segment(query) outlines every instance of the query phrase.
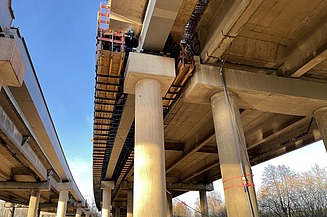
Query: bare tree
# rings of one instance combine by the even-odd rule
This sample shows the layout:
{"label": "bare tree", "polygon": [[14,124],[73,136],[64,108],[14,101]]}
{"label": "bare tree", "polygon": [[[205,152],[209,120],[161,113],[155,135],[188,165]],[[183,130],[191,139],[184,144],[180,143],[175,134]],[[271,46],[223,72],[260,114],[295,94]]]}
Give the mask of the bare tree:
{"label": "bare tree", "polygon": [[259,192],[258,197],[259,201],[259,205],[261,209],[263,215],[272,216],[279,216],[292,217],[292,213],[296,208],[296,196],[293,189],[297,183],[295,182],[298,178],[297,174],[284,165],[274,166],[269,164],[265,169],[262,176],[262,187]]}
{"label": "bare tree", "polygon": [[[225,204],[220,193],[217,191],[213,191],[208,193],[208,198],[207,196],[208,204],[208,212],[210,217],[225,217],[227,216],[225,208]],[[197,198],[195,204],[195,209],[199,211],[200,212],[195,212],[195,217],[201,217],[201,215],[200,210],[201,210],[200,206],[200,202],[199,198]]]}
{"label": "bare tree", "polygon": [[174,200],[173,205],[173,209],[174,217],[189,217],[193,216],[193,213],[191,209],[187,206],[185,202],[181,201],[178,201]]}
{"label": "bare tree", "polygon": [[313,166],[310,171],[300,173],[296,173],[284,165],[278,166],[268,165],[265,169],[262,178],[262,186],[258,194],[258,202],[261,214],[261,216],[278,217],[320,217],[327,216],[327,175],[326,168],[321,168],[317,165]]}

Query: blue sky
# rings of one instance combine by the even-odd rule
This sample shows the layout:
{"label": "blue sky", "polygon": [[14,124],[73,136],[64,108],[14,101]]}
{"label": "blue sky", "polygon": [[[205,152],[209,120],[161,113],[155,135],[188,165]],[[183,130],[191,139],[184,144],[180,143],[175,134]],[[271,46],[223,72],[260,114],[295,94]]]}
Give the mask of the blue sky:
{"label": "blue sky", "polygon": [[[92,145],[90,141],[92,137],[93,106],[94,83],[96,18],[99,4],[98,0],[80,1],[75,0],[39,1],[35,0],[25,1],[13,0],[13,7],[16,18],[13,24],[20,28],[21,34],[25,39],[44,94],[57,131],[64,151],[73,175],[83,194],[92,194]],[[288,164],[294,171],[302,168],[309,169],[315,162],[322,166],[327,166],[326,151],[321,141],[319,144],[310,146],[269,162],[275,164]],[[255,181],[257,185],[261,172],[266,164],[254,167]],[[192,197],[198,197],[197,192]],[[308,161],[304,161],[305,157],[308,157]],[[194,204],[190,200],[190,205]]]}
{"label": "blue sky", "polygon": [[81,187],[82,194],[88,194],[93,192],[92,179],[92,144],[90,141],[92,137],[93,107],[95,56],[95,47],[96,23],[99,1],[95,0],[89,1],[81,1],[73,0],[65,1],[61,0],[53,1],[41,1],[36,0],[22,1],[14,0],[12,5],[16,18],[12,25],[19,27],[22,35],[25,39],[39,80],[64,151],[74,176],[77,183],[85,185],[88,183],[87,187]]}

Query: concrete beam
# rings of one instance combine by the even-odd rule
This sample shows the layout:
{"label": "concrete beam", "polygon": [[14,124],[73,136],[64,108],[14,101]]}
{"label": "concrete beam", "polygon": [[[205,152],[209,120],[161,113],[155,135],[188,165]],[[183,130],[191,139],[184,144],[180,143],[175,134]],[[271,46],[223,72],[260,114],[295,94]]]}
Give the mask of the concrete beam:
{"label": "concrete beam", "polygon": [[213,184],[212,183],[208,184],[194,184],[176,183],[167,183],[167,189],[177,191],[210,191],[214,190]]}
{"label": "concrete beam", "polygon": [[115,182],[113,181],[101,181],[101,189],[114,189],[115,185]]}
{"label": "concrete beam", "polygon": [[[290,77],[300,77],[313,68],[327,58],[327,44],[325,44],[325,46],[314,52],[313,53],[313,54],[306,58],[309,59],[301,66],[298,69],[297,68],[295,72],[291,73]],[[287,76],[290,73],[286,73]]]}
{"label": "concrete beam", "polygon": [[53,179],[50,179],[51,185],[53,187],[58,191],[62,191],[64,190],[69,191],[73,191],[73,184],[70,182],[57,182]]}
{"label": "concrete beam", "polygon": [[16,182],[0,181],[0,189],[3,190],[14,190],[23,191],[27,190],[29,191],[33,189],[35,190],[46,191],[50,191],[51,187],[51,186],[49,181],[43,182]]}
{"label": "concrete beam", "polygon": [[196,171],[191,174],[181,178],[181,181],[184,182],[188,181],[195,177],[199,176],[199,175],[216,167],[219,167],[220,165],[218,159],[217,160],[217,161],[212,163],[212,164],[207,165],[205,169],[200,169]]}
{"label": "concrete beam", "polygon": [[184,145],[183,143],[179,143],[165,142],[165,151],[184,151]]}
{"label": "concrete beam", "polygon": [[[162,51],[169,34],[172,28],[180,7],[182,3],[182,0],[149,0],[148,7],[145,16],[142,29],[139,38],[139,46],[137,49],[139,52],[142,48],[147,51],[158,52]],[[160,28],[157,27],[160,26]]]}
{"label": "concrete beam", "polygon": [[286,76],[297,77],[301,76],[327,58],[327,23],[326,17],[325,20],[322,20],[319,25],[305,35],[296,43],[294,45],[290,50],[288,55],[286,58],[284,64],[280,68],[281,73]]}
{"label": "concrete beam", "polygon": [[16,40],[11,38],[0,37],[0,73],[3,77],[4,75],[3,80],[0,86],[4,85],[9,86],[21,86],[23,82],[26,67],[21,53],[17,44]]}
{"label": "concrete beam", "polygon": [[[165,151],[170,151],[183,152],[184,150],[184,144],[182,143],[175,143],[165,142]],[[196,151],[199,152],[213,154],[217,154],[218,152],[216,145],[217,144],[213,144],[216,146],[205,146]]]}
{"label": "concrete beam", "polygon": [[199,150],[207,144],[214,138],[215,138],[215,134],[213,133],[211,133],[210,135],[201,142],[193,147],[193,149],[188,150],[184,152],[182,157],[179,159],[178,159],[166,168],[166,173],[168,173],[174,169],[177,166],[183,162],[191,155]]}
{"label": "concrete beam", "polygon": [[214,63],[225,51],[229,47],[231,43],[238,34],[243,26],[251,17],[256,11],[256,10],[261,4],[264,0],[231,0],[227,1],[224,1],[222,5],[217,10],[211,23],[212,23],[207,29],[206,27],[208,37],[204,45],[201,53],[201,57],[204,63]]}
{"label": "concrete beam", "polygon": [[[322,107],[327,107],[327,85],[323,84],[296,79],[279,77],[275,76],[253,73],[240,70],[229,69],[225,69],[225,79],[228,90],[237,94],[239,104],[240,108],[251,108],[265,112],[287,114],[287,115],[312,116],[314,111]],[[197,64],[195,73],[185,91],[184,97],[185,101],[192,103],[207,104],[210,102],[210,97],[215,93],[223,91],[222,78],[220,71],[220,67],[216,67]]]}
{"label": "concrete beam", "polygon": [[127,96],[127,98],[126,103],[124,109],[123,114],[122,114],[120,123],[115,140],[114,145],[112,149],[107,169],[106,174],[106,179],[108,180],[112,179],[113,174],[118,160],[128,134],[135,117],[135,96],[131,94]]}
{"label": "concrete beam", "polygon": [[23,145],[24,138],[22,134],[20,133],[18,129],[14,124],[9,117],[5,112],[1,106],[0,107],[0,129],[8,138],[22,154],[28,161],[33,168],[34,172],[43,180],[47,180],[47,171],[45,167],[42,163],[41,161],[27,142]]}
{"label": "concrete beam", "polygon": [[126,207],[127,206],[127,202],[125,201],[115,201],[113,202],[112,203],[112,207]]}
{"label": "concrete beam", "polygon": [[173,82],[175,78],[175,63],[173,58],[172,58],[140,53],[130,53],[126,69],[126,73],[124,83],[124,93],[135,94],[135,86],[137,82],[143,79],[153,79],[159,81],[161,85],[161,95],[164,96],[167,92]]}

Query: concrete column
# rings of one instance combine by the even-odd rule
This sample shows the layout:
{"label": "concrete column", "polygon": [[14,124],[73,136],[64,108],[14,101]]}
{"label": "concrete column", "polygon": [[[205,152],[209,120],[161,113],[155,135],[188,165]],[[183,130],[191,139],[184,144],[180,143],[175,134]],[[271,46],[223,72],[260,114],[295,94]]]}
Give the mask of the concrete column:
{"label": "concrete column", "polygon": [[82,215],[82,211],[81,207],[78,207],[76,210],[76,212],[75,217],[81,217]]}
{"label": "concrete column", "polygon": [[200,199],[201,216],[202,217],[208,217],[209,215],[208,208],[208,204],[206,191],[199,191]]}
{"label": "concrete column", "polygon": [[102,207],[101,212],[101,216],[104,217],[110,217],[111,205],[111,192],[114,187],[114,182],[112,181],[104,181],[100,183],[102,184],[101,185],[103,196]]}
{"label": "concrete column", "polygon": [[151,217],[155,216],[160,217],[166,217],[166,191],[165,168],[164,143],[163,112],[161,90],[161,85],[159,81],[152,79],[144,79],[137,82],[135,88],[135,143],[134,174],[134,208],[133,212],[136,217]]}
{"label": "concrete column", "polygon": [[[242,171],[240,166],[242,163],[248,183],[253,183],[251,167],[248,158],[245,139],[238,106],[237,105],[236,95],[232,93],[228,93],[230,107],[228,107],[226,101],[224,92],[214,94],[211,98],[211,102],[219,156],[220,165],[223,182],[227,213],[228,216],[238,217],[251,216],[251,209],[254,216],[259,216],[255,191],[253,186],[248,187],[250,202],[251,200],[251,207],[249,204],[247,195],[243,186]],[[230,120],[232,117],[232,125]]]}
{"label": "concrete column", "polygon": [[59,195],[59,199],[57,209],[57,213],[56,217],[64,217],[66,216],[66,212],[68,197],[68,190],[61,190]]}
{"label": "concrete column", "polygon": [[135,132],[134,165],[134,174],[133,215],[136,217],[166,217],[166,187],[165,166],[164,143],[163,112],[162,99],[172,83],[175,77],[175,68],[174,59],[147,54],[135,53],[130,53],[127,66],[124,84],[124,92],[135,94]]}
{"label": "concrete column", "polygon": [[120,208],[121,207],[117,206],[115,208],[115,213],[114,217],[120,217]]}
{"label": "concrete column", "polygon": [[127,192],[127,217],[133,217],[133,190],[131,189],[130,188]]}
{"label": "concrete column", "polygon": [[15,212],[15,208],[13,205],[13,207],[8,209],[8,215],[6,216],[10,217],[14,217]]}
{"label": "concrete column", "polygon": [[321,135],[327,152],[327,107],[319,109],[318,110],[314,112],[315,119],[319,128]]}
{"label": "concrete column", "polygon": [[166,194],[167,198],[167,217],[173,217],[173,209],[172,200],[172,196],[171,194],[167,192]]}
{"label": "concrete column", "polygon": [[31,193],[30,197],[29,206],[28,210],[27,217],[36,217],[38,213],[38,209],[40,196],[40,191],[38,190],[32,190]]}

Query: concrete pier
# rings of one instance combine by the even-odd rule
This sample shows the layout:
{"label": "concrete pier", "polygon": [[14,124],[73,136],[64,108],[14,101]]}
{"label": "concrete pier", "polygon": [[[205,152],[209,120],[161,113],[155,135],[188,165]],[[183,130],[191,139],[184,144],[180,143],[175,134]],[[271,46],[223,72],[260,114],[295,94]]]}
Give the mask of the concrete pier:
{"label": "concrete pier", "polygon": [[327,152],[327,107],[325,107],[320,109],[319,109],[314,112],[314,116],[318,126],[324,143]]}
{"label": "concrete pier", "polygon": [[38,209],[40,196],[40,191],[38,190],[32,190],[31,193],[29,204],[28,212],[27,217],[36,217],[38,213]]}
{"label": "concrete pier", "polygon": [[201,217],[205,217],[209,216],[208,208],[208,204],[206,191],[199,191],[200,200],[201,216]]}
{"label": "concrete pier", "polygon": [[165,166],[164,143],[163,109],[162,102],[162,97],[167,91],[175,76],[174,59],[151,55],[136,53],[130,53],[125,80],[124,92],[135,94],[135,142],[134,174],[133,215],[136,217],[166,217],[166,187]]}
{"label": "concrete pier", "polygon": [[111,205],[111,192],[114,187],[114,182],[112,181],[103,181],[101,182],[101,186],[103,193],[103,197],[101,213],[101,217],[110,217]]}
{"label": "concrete pier", "polygon": [[[251,216],[259,216],[256,197],[252,177],[252,172],[248,157],[242,124],[235,94],[230,92],[228,93],[229,99],[227,104],[224,92],[215,93],[211,98],[211,103],[217,142],[220,165],[223,182],[226,205],[227,213],[228,216],[238,217]],[[244,177],[242,173],[242,166],[244,171],[245,175]],[[246,187],[249,193],[244,192]],[[247,201],[251,201],[251,204]]]}
{"label": "concrete pier", "polygon": [[127,193],[127,217],[133,217],[133,190],[131,189],[129,189]]}
{"label": "concrete pier", "polygon": [[59,196],[58,206],[57,209],[57,213],[56,217],[65,217],[66,215],[67,204],[68,198],[68,190],[61,190]]}

